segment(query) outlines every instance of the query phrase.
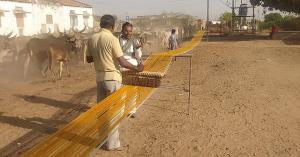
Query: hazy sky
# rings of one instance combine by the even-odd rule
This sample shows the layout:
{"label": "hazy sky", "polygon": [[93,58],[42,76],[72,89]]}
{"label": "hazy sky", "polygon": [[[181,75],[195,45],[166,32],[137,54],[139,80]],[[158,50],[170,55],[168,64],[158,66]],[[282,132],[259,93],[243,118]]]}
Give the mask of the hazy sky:
{"label": "hazy sky", "polygon": [[[113,14],[123,18],[127,15],[133,17],[140,15],[148,15],[159,14],[163,12],[179,12],[188,14],[202,18],[206,18],[206,0],[146,0],[89,0],[80,0],[91,5],[92,5],[94,9],[94,13],[99,15],[106,14]],[[218,18],[222,12],[231,10],[225,5],[226,0],[210,0],[211,8],[211,19],[218,19]]]}

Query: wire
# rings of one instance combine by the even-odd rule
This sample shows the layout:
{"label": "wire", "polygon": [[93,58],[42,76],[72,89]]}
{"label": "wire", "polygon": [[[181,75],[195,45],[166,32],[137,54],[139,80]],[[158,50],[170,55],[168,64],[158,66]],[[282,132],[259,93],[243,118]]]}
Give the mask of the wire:
{"label": "wire", "polygon": [[219,0],[220,2],[229,8],[231,8],[231,4],[232,3],[228,2],[228,0],[227,1],[227,2],[222,1],[224,0]]}

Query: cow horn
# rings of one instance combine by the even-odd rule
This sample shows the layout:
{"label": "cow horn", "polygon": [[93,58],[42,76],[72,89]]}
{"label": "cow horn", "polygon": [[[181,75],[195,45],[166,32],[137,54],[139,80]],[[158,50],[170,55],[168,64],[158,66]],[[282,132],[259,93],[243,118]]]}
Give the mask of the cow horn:
{"label": "cow horn", "polygon": [[[64,34],[63,31],[62,33],[58,27],[57,29],[60,36]],[[65,30],[65,29],[64,28],[64,30]]]}
{"label": "cow horn", "polygon": [[70,28],[68,33],[65,33],[65,35],[66,35],[70,38],[74,37],[75,35],[74,31],[74,27],[71,28],[71,30]]}
{"label": "cow horn", "polygon": [[86,29],[86,25],[84,25],[84,28],[82,30],[78,31],[78,29],[74,30],[74,29],[72,30],[76,33],[83,33]]}
{"label": "cow horn", "polygon": [[15,36],[10,36],[9,39],[13,39],[17,37],[17,34],[13,35]]}
{"label": "cow horn", "polygon": [[58,37],[62,37],[64,35],[63,31],[62,33],[58,27]]}
{"label": "cow horn", "polygon": [[7,38],[9,38],[13,33],[13,31],[11,31],[11,32],[4,36]]}
{"label": "cow horn", "polygon": [[86,29],[87,27],[85,24],[84,27],[80,32],[79,30],[79,33],[83,33]]}
{"label": "cow horn", "polygon": [[75,34],[67,34],[68,37],[71,38],[75,37]]}
{"label": "cow horn", "polygon": [[69,34],[71,34],[71,32],[75,32],[74,26],[69,30]]}

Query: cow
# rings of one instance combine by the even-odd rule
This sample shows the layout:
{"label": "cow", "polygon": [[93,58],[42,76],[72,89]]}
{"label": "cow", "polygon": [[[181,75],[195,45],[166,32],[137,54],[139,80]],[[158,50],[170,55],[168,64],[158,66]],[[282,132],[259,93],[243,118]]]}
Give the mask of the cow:
{"label": "cow", "polygon": [[[0,42],[1,40],[0,49],[2,49],[3,50],[0,55],[0,56],[4,56],[6,52],[6,56],[5,57],[10,59],[10,61],[19,61],[21,56],[22,59],[26,53],[27,49],[27,44],[30,39],[34,37],[40,38],[44,38],[49,36],[50,33],[48,31],[48,33],[31,36],[22,36],[16,37],[16,35],[8,38],[9,37],[0,36]],[[11,33],[7,36],[11,36],[12,32]],[[6,46],[1,46],[4,45]],[[1,57],[0,59],[1,61]]]}
{"label": "cow", "polygon": [[85,56],[86,56],[87,44],[88,38],[93,34],[81,34],[78,36],[76,36],[76,40],[75,44],[76,50],[75,52],[77,56],[78,60],[79,62],[79,60],[83,60],[83,63],[86,63]]}
{"label": "cow", "polygon": [[140,42],[142,46],[146,45],[147,44],[151,45],[151,43],[148,38],[152,36],[152,33],[150,32],[145,31],[138,35],[139,37]]}
{"label": "cow", "polygon": [[0,53],[0,64],[3,63],[9,59],[7,58],[11,58],[11,54],[10,56],[11,52],[9,49],[3,49],[5,50],[1,50]]}
{"label": "cow", "polygon": [[63,67],[64,65],[66,68],[68,78],[69,76],[70,78],[70,73],[69,69],[68,64],[70,60],[70,51],[73,51],[73,46],[70,47],[63,44],[51,44],[49,48],[48,54],[49,58],[49,61],[48,68],[51,73],[52,77],[52,80],[55,81],[56,79],[56,74],[54,70],[54,67],[55,63],[59,63],[59,69],[58,73],[59,75],[59,79],[63,78],[62,77]]}
{"label": "cow", "polygon": [[11,45],[11,49],[13,52],[13,57],[14,61],[19,61],[21,56],[26,54],[20,53],[23,51],[27,48],[27,46],[26,48],[28,41],[33,37],[29,36],[21,36],[14,38],[11,42],[10,47]]}
{"label": "cow", "polygon": [[28,73],[30,61],[34,58],[38,61],[39,69],[40,70],[43,77],[47,76],[45,74],[47,70],[48,69],[42,67],[43,63],[47,61],[48,57],[48,52],[50,45],[50,43],[54,41],[56,39],[52,36],[48,36],[50,37],[44,39],[38,38],[31,38],[27,44],[27,53],[25,57],[24,68],[24,78],[25,80]]}
{"label": "cow", "polygon": [[166,31],[160,31],[159,34],[159,39],[162,45],[160,46],[164,47],[168,47],[168,40],[171,33],[170,33]]}
{"label": "cow", "polygon": [[[66,30],[64,33],[60,32],[59,31],[60,35],[58,38],[51,35],[46,38],[41,39],[39,38],[32,38],[27,44],[28,54],[27,52],[26,58],[24,64],[24,78],[25,80],[28,73],[30,61],[35,57],[38,61],[39,69],[43,77],[46,77],[46,72],[49,70],[51,73],[53,81],[57,80],[56,79],[56,76],[54,70],[54,66],[57,61],[60,65],[60,67],[58,72],[59,74],[59,78],[61,78],[62,74],[63,67],[64,63],[67,69],[68,76],[70,76],[69,70],[68,67],[68,63],[70,60],[70,53],[75,51],[76,49],[76,38],[74,34],[78,33],[80,33],[75,31],[75,32],[76,33],[71,35],[66,33]],[[48,64],[44,67],[44,63],[47,63],[48,60]]]}
{"label": "cow", "polygon": [[13,33],[14,32],[11,32],[6,35],[4,35],[0,36],[0,63],[2,63],[9,58],[12,58],[12,49],[10,48],[11,46],[11,42],[15,37],[16,36],[12,37],[11,37]]}
{"label": "cow", "polygon": [[[87,33],[83,33],[83,31],[74,31],[75,33],[76,43],[75,41],[76,45],[76,50],[75,52],[77,56],[78,60],[83,60],[84,65],[86,62],[86,57],[87,43],[88,39],[95,33],[94,29],[92,32]],[[86,25],[85,28],[83,30],[87,29],[86,28]]]}

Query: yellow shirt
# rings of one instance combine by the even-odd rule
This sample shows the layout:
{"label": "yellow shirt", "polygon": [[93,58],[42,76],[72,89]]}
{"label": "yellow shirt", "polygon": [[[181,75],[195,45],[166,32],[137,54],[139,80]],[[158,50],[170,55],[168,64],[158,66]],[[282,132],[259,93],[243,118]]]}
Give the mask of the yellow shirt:
{"label": "yellow shirt", "polygon": [[123,53],[119,43],[119,41],[112,33],[112,32],[107,29],[102,28],[99,32],[93,35],[92,36],[88,41],[87,50],[87,56],[91,56],[93,57],[94,65],[96,72],[96,81],[98,82],[110,80],[114,80],[117,81],[122,82],[122,78],[120,70],[120,66],[117,60],[117,58],[123,56]]}

